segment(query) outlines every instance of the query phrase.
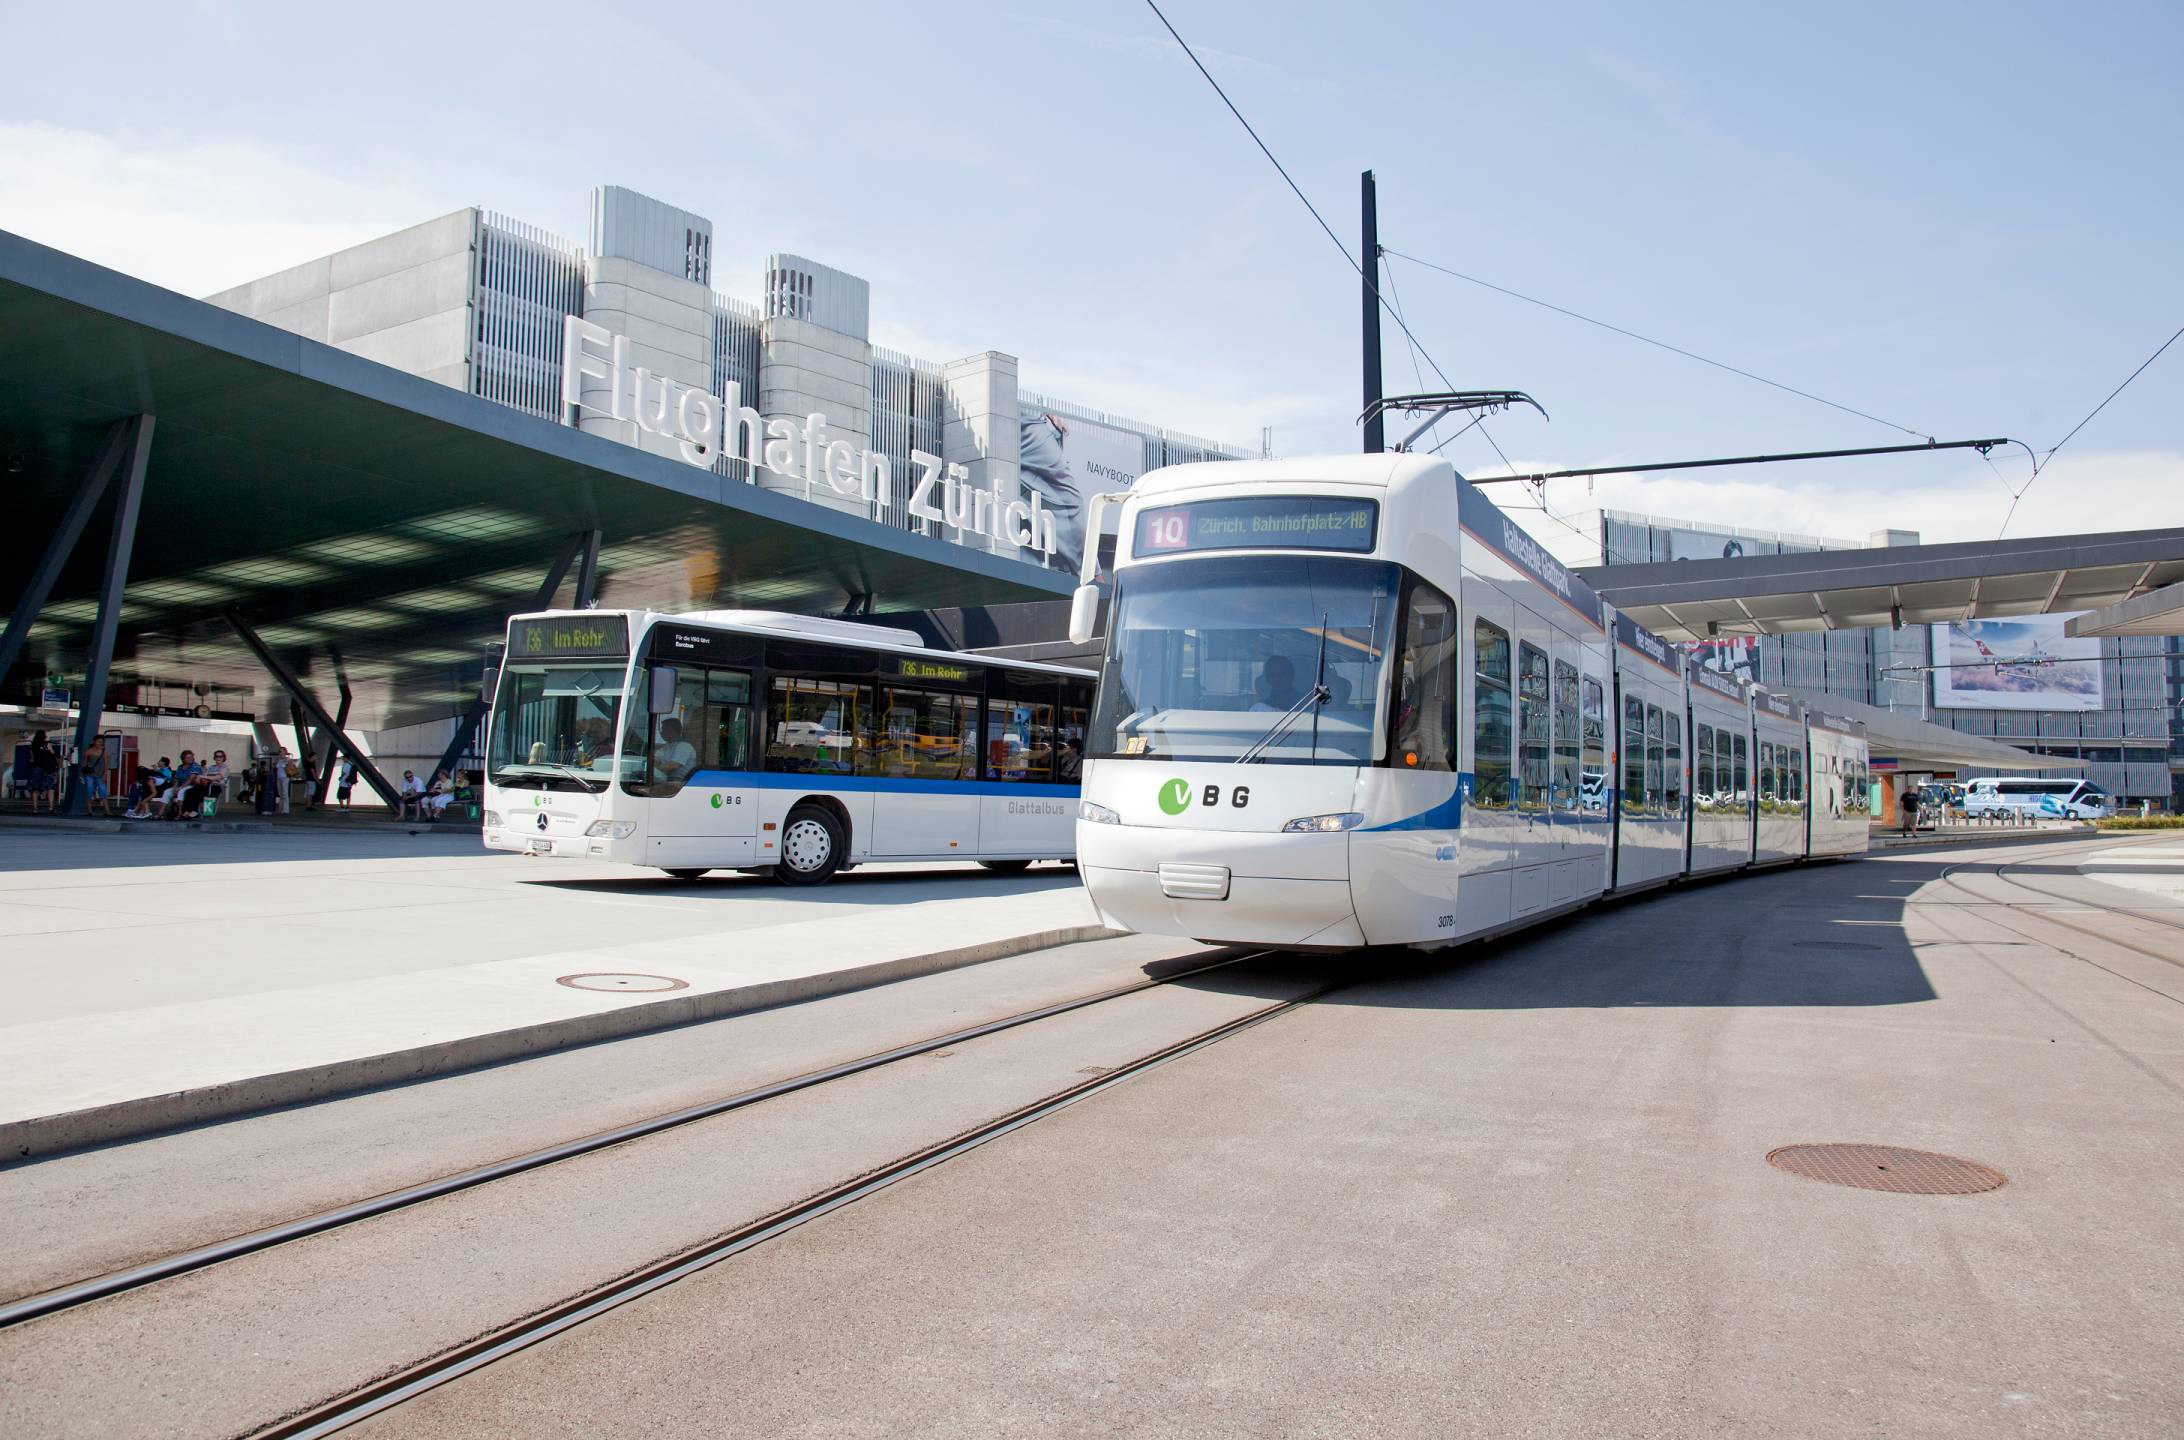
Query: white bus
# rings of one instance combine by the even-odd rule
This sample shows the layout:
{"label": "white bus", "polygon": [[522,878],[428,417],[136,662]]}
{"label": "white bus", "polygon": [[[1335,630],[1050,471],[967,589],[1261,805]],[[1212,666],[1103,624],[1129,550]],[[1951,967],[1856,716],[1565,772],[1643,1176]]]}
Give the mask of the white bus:
{"label": "white bus", "polygon": [[789,884],[818,884],[863,861],[973,859],[998,872],[1073,857],[1079,766],[1094,677],[1077,670],[925,648],[917,634],[896,628],[759,611],[685,613],[588,610],[519,615],[510,620],[485,743],[484,843],[491,849],[655,867],[686,881],[718,868],[765,874]]}
{"label": "white bus", "polygon": [[2090,781],[2068,778],[1999,777],[1975,779],[1967,784],[1963,806],[1968,817],[2013,816],[2027,818],[2101,819],[2114,813],[2114,801],[2105,791]]}

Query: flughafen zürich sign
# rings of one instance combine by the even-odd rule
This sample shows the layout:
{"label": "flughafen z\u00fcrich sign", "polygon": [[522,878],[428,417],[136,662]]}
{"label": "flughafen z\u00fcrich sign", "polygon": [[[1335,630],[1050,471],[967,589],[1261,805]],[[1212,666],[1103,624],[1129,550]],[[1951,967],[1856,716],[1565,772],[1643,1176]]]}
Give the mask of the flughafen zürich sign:
{"label": "flughafen z\u00fcrich sign", "polygon": [[[768,419],[743,402],[739,383],[729,382],[722,397],[627,363],[628,339],[574,315],[565,317],[562,398],[564,409],[603,415],[675,441],[685,462],[707,468],[724,450],[736,453],[755,470],[763,468],[812,490],[823,484],[839,495],[884,509],[891,504],[891,463],[886,453],[829,436],[824,413]],[[1056,520],[1035,489],[1026,501],[972,486],[967,467],[917,449],[909,456],[920,472],[906,504],[909,514],[1052,557],[1056,543]]]}

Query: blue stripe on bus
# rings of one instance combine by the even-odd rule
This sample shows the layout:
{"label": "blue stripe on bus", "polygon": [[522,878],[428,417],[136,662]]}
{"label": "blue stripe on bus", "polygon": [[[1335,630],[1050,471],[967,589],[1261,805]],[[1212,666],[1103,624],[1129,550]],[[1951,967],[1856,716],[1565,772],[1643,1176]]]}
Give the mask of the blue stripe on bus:
{"label": "blue stripe on bus", "polygon": [[743,772],[720,770],[703,770],[693,773],[685,785],[715,788],[743,788],[870,793],[983,795],[1070,799],[1079,796],[1081,786],[1043,783],[998,781],[970,781],[900,777],[842,775],[820,772]]}

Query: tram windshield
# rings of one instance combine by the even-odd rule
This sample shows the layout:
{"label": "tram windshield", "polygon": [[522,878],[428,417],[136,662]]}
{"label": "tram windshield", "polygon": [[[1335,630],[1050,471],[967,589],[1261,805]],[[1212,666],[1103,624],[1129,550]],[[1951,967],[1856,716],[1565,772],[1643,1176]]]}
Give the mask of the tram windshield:
{"label": "tram windshield", "polygon": [[[1257,759],[1272,763],[1371,764],[1376,756],[1383,668],[1399,590],[1398,567],[1377,561],[1260,554],[1195,557],[1127,568],[1120,572],[1088,753],[1091,757],[1175,761]],[[1316,707],[1306,699],[1323,674],[1328,699]]]}
{"label": "tram windshield", "polygon": [[617,718],[624,695],[626,663],[618,658],[583,661],[539,662],[510,661],[502,670],[491,717],[488,762],[489,780],[499,786],[600,791],[614,777]]}

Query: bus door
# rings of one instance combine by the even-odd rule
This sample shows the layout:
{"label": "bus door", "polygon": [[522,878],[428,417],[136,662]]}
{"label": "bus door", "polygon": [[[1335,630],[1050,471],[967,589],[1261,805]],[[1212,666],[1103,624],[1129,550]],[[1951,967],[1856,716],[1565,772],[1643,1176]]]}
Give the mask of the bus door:
{"label": "bus door", "polygon": [[980,808],[976,786],[978,699],[976,695],[882,678],[872,715],[871,772],[874,776],[872,852],[876,855],[972,858],[979,852]]}
{"label": "bus door", "polygon": [[752,743],[752,675],[748,669],[708,667],[685,663],[674,668],[674,705],[651,715],[646,761],[649,774],[646,805],[651,861],[666,866],[724,867],[752,863],[758,804],[750,752]]}

